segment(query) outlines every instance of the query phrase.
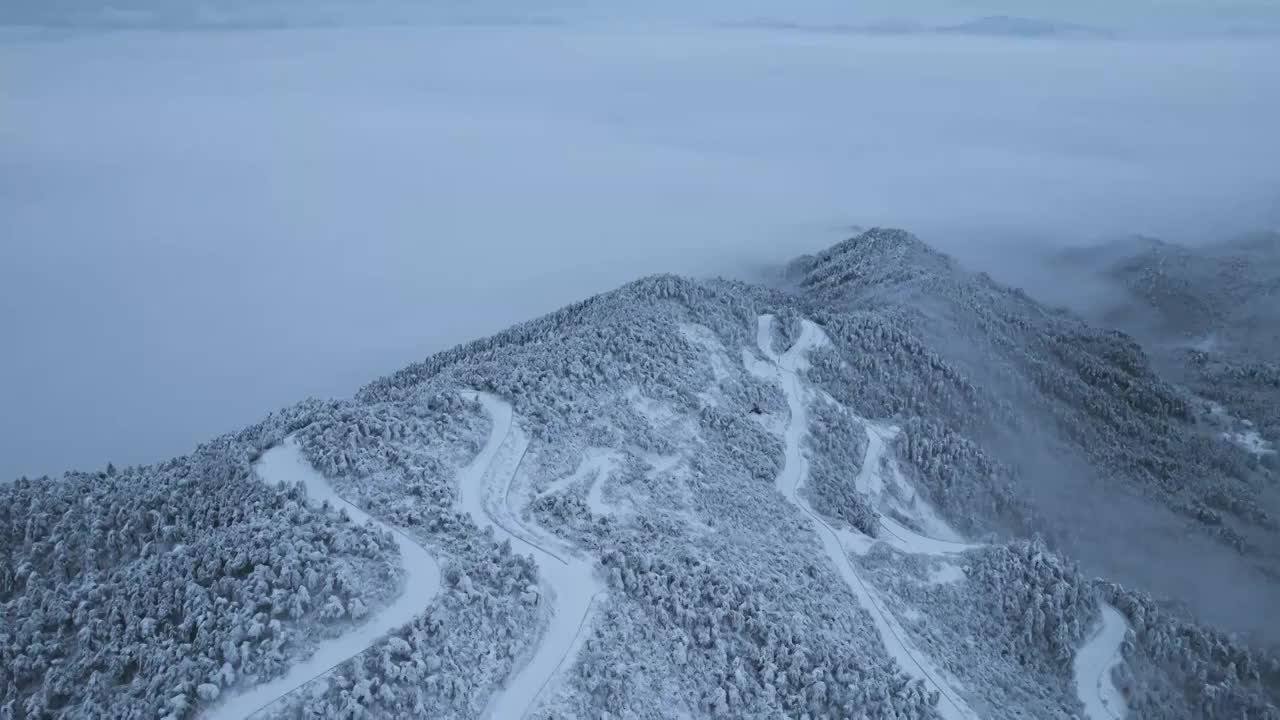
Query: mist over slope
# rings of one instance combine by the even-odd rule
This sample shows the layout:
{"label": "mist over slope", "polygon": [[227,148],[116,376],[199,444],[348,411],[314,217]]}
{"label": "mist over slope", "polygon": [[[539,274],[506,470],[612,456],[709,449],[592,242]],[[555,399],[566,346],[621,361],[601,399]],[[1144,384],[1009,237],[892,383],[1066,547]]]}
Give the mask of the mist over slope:
{"label": "mist over slope", "polygon": [[[1280,346],[1280,242],[1275,232],[1247,234],[1201,245],[1184,245],[1138,237],[1074,250],[1056,259],[1059,267],[1071,277],[1113,289],[1102,300],[1080,308],[1093,322],[1123,330],[1139,340],[1162,374],[1177,381],[1206,406],[1205,424],[1221,437],[1247,451],[1254,464],[1274,472],[1280,465],[1276,441],[1280,433],[1280,368],[1276,364]],[[1272,517],[1280,510],[1280,494],[1274,484],[1261,485],[1262,509]],[[1280,553],[1280,547],[1270,536],[1255,536],[1258,547],[1271,556]]]}
{"label": "mist over slope", "polygon": [[1273,232],[1247,234],[1221,242],[1190,246],[1139,237],[1069,251],[1058,258],[1060,267],[1087,282],[1104,283],[1115,290],[1103,300],[1080,309],[1096,323],[1121,329],[1139,339],[1161,372],[1183,384],[1211,404],[1211,413],[1226,437],[1249,448],[1263,465],[1276,467],[1275,446],[1263,438],[1275,438],[1280,431],[1280,369],[1276,365],[1280,343],[1280,236]]}
{"label": "mist over slope", "polygon": [[[1267,463],[1220,432],[1212,406],[1194,391],[1168,381],[1148,360],[1145,350],[1127,335],[1091,327],[1074,315],[1046,308],[1022,293],[967,270],[908,235],[870,232],[798,264],[800,286],[814,298],[816,309],[874,310],[887,316],[978,389],[977,403],[947,403],[959,429],[987,451],[1000,470],[1017,476],[1018,497],[1036,514],[1010,519],[1061,541],[1094,572],[1149,583],[1148,588],[1195,603],[1197,610],[1237,629],[1276,638],[1264,620],[1265,608],[1280,600],[1273,583],[1260,581],[1277,572],[1274,484]],[[1247,593],[1223,595],[1215,588],[1240,582],[1251,588]],[[888,406],[881,414],[891,415],[900,409]],[[937,411],[921,414],[930,422]]]}
{"label": "mist over slope", "polygon": [[854,225],[910,226],[931,244],[996,277],[1014,250],[1053,248],[1133,230],[1180,242],[1275,224],[1280,97],[1272,90],[1280,43],[1032,40],[930,34],[885,36],[697,26],[566,25],[445,25],[183,32],[0,31],[0,282],[0,330],[12,351],[0,357],[0,480],[73,468],[160,461],[303,396],[347,396],[368,380],[421,357],[653,272],[737,276],[830,245]]}
{"label": "mist over slope", "polygon": [[[350,661],[264,706],[272,716],[477,717],[515,698],[532,717],[592,716],[673,717],[1093,717],[1105,687],[1111,710],[1136,717],[1275,718],[1280,689],[1269,618],[1276,591],[1273,518],[1261,498],[1276,471],[1199,417],[1191,391],[1158,375],[1136,343],[971,272],[906,232],[876,229],[791,263],[781,287],[664,275],[648,277],[432,357],[366,385],[352,400],[302,403],[170,463],[0,488],[5,642],[0,702],[14,717],[140,711],[181,718],[206,714],[306,656],[314,638],[347,630],[388,601],[382,590],[356,605],[350,580],[335,586],[326,567],[354,549],[382,563],[396,557],[384,537],[353,544],[360,531],[290,487],[273,487],[259,456],[290,436],[323,483],[439,558],[443,582],[412,622],[368,647],[352,647]],[[307,532],[321,544],[305,573],[288,554],[262,552],[231,563],[218,553],[218,516],[257,521],[258,533]],[[156,562],[178,563],[185,575],[123,610],[102,579],[142,583]],[[114,493],[114,505],[86,504],[76,524],[49,521],[80,492],[119,477],[143,491]],[[588,568],[592,583],[565,583],[558,564]],[[550,642],[565,650],[557,663],[530,663]],[[178,648],[185,662],[155,663],[158,648]],[[1085,654],[1119,658],[1117,668],[1080,661]],[[1118,633],[1099,633],[1111,608],[1118,612]],[[556,618],[572,605],[578,622],[560,630]],[[123,537],[109,529],[123,517],[137,518]],[[261,495],[252,514],[241,508],[244,493]],[[1220,604],[1230,580],[1234,613]],[[176,514],[149,506],[159,496]],[[1095,652],[1100,635],[1117,643]]]}

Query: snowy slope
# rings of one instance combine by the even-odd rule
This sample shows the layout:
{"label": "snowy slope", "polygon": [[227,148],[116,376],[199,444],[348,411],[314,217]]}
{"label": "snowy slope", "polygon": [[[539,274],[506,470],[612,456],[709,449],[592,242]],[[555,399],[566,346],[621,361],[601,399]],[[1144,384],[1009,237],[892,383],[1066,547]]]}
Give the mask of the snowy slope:
{"label": "snowy slope", "polygon": [[542,598],[550,607],[550,617],[533,654],[490,700],[484,716],[497,719],[526,717],[562,667],[571,665],[593,603],[605,588],[595,576],[591,562],[564,548],[556,547],[522,527],[510,508],[511,491],[529,443],[517,425],[510,405],[488,394],[479,394],[478,399],[495,421],[492,433],[473,469],[459,477],[460,507],[484,528],[490,528],[496,537],[522,546],[531,552],[545,583]]}
{"label": "snowy slope", "polygon": [[801,454],[801,440],[807,429],[805,393],[797,372],[805,366],[805,356],[813,348],[820,346],[824,340],[820,330],[810,322],[804,320],[801,335],[783,355],[779,356],[772,349],[773,316],[765,315],[759,318],[757,341],[761,353],[775,364],[777,377],[787,399],[790,416],[785,433],[786,454],[783,469],[776,482],[778,489],[788,501],[802,508],[815,524],[824,548],[846,584],[861,604],[871,612],[885,647],[909,675],[922,678],[943,697],[938,710],[943,718],[960,720],[978,717],[967,705],[952,681],[943,674],[926,655],[908,643],[895,618],[889,613],[850,562],[834,530],[817,515],[796,492],[805,478],[805,461]]}
{"label": "snowy slope", "polygon": [[[1001,457],[1000,433],[1013,405],[978,377],[968,353],[990,352],[1020,397],[1070,431],[1059,446],[1098,445],[1067,458],[1083,471],[1109,473],[1150,511],[1207,497],[1234,528],[1266,527],[1255,485],[1269,455],[1254,455],[1181,411],[1179,388],[1155,374],[1128,342],[1049,313],[1028,299],[971,276],[904,233],[873,231],[792,266],[798,285],[786,291],[730,281],[654,276],[436,356],[372,383],[351,400],[303,403],[172,463],[3,488],[0,523],[9,551],[0,581],[0,610],[12,642],[0,643],[0,703],[25,720],[58,705],[85,716],[278,717],[586,718],[754,717],[983,718],[1267,717],[1274,707],[1267,651],[1180,614],[1146,590],[1086,570],[1048,529],[1034,489],[1045,480]],[[1219,496],[1192,482],[1197,473],[1219,473]],[[944,329],[969,333],[960,346],[944,343]],[[1169,449],[1180,443],[1206,453],[1197,459]],[[1189,535],[1218,543],[1196,519]],[[1119,502],[1105,487],[1092,501]],[[1103,531],[1086,514],[1079,529]]]}
{"label": "snowy slope", "polygon": [[404,583],[396,600],[389,606],[377,612],[351,631],[320,644],[306,660],[292,665],[285,675],[227,699],[207,712],[206,717],[229,720],[246,717],[260,712],[289,693],[326,673],[340,663],[362,652],[390,630],[405,624],[431,602],[440,589],[440,569],[435,559],[421,546],[396,529],[388,526],[338,496],[331,486],[303,457],[295,439],[291,437],[263,455],[255,466],[259,475],[265,483],[290,485],[301,482],[306,488],[308,500],[318,505],[324,503],[343,510],[356,522],[371,525],[393,533],[405,572]]}

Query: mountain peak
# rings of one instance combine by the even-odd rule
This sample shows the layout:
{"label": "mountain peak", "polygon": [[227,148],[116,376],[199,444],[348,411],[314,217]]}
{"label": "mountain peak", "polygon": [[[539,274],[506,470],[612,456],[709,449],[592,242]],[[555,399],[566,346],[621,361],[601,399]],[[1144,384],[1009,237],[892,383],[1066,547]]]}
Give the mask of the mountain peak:
{"label": "mountain peak", "polygon": [[[165,465],[0,486],[0,537],[9,538],[11,578],[0,573],[0,620],[15,636],[0,648],[0,696],[26,715],[241,717],[254,706],[289,715],[399,717],[415,706],[434,717],[463,718],[486,706],[495,717],[755,717],[844,716],[852,706],[869,717],[975,717],[974,708],[1002,707],[1023,715],[1102,718],[1098,695],[1138,717],[1241,717],[1275,699],[1248,648],[1156,609],[1144,592],[1194,600],[1209,620],[1266,638],[1280,594],[1273,558],[1253,548],[1275,547],[1276,529],[1260,499],[1264,481],[1238,442],[1266,454],[1269,427],[1206,431],[1190,414],[1186,394],[1155,376],[1131,339],[1046,310],[898,229],[874,228],[791,265],[800,280],[788,291],[732,281],[653,275],[437,355],[369,385],[352,400],[304,403]],[[1212,585],[1248,582],[1247,589],[1221,601],[1176,584],[1197,571]],[[1122,698],[1106,664],[1125,642],[1126,684],[1139,691]],[[1211,690],[1204,677],[1233,677],[1231,687]],[[1168,665],[1169,638],[1190,638]],[[139,658],[147,658],[147,682],[133,681]],[[66,633],[67,607],[83,632]]]}
{"label": "mountain peak", "polygon": [[900,229],[876,227],[836,244],[818,254],[799,258],[790,265],[786,273],[802,287],[810,290],[839,289],[851,283],[865,284],[888,278],[900,280],[906,277],[942,272],[953,268],[954,264],[950,257],[929,246],[912,233]]}

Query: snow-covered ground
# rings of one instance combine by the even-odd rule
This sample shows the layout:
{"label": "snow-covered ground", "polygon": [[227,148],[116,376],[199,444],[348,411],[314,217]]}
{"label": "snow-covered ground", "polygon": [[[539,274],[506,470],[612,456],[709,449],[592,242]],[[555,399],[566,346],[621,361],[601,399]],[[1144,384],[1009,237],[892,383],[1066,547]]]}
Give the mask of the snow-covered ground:
{"label": "snow-covered ground", "polygon": [[[773,363],[761,363],[744,354],[747,368],[756,375],[778,380],[786,397],[790,413],[785,429],[785,467],[776,480],[777,489],[812,520],[828,556],[861,604],[870,612],[888,652],[910,676],[921,678],[940,693],[939,714],[944,718],[977,718],[958,691],[957,684],[938,668],[931,658],[912,645],[898,620],[887,609],[872,586],[859,575],[846,553],[865,554],[875,542],[884,542],[903,553],[933,555],[943,563],[930,572],[930,583],[958,582],[964,580],[964,571],[946,558],[983,545],[964,543],[922,498],[905,505],[890,498],[885,482],[894,483],[899,491],[910,490],[895,461],[885,459],[886,442],[897,435],[899,428],[862,419],[870,443],[854,485],[879,507],[881,499],[911,514],[923,526],[946,540],[923,535],[880,513],[881,536],[874,540],[854,530],[834,528],[822,519],[798,492],[807,474],[807,464],[800,447],[807,428],[806,390],[797,371],[805,369],[805,353],[827,341],[818,326],[803,320],[801,335],[781,357],[772,349],[773,317],[765,314],[758,320],[757,343],[761,353]],[[1078,694],[1091,720],[1123,720],[1127,711],[1123,697],[1112,681],[1110,671],[1120,660],[1119,650],[1128,627],[1125,617],[1110,605],[1102,604],[1102,628],[1078,651],[1073,667]],[[892,474],[886,482],[886,467]]]}
{"label": "snow-covered ground", "polygon": [[240,720],[256,713],[366,649],[390,631],[408,623],[428,606],[440,590],[440,568],[435,559],[422,547],[400,531],[373,518],[359,508],[338,496],[325,478],[308,463],[294,438],[290,436],[281,444],[265,452],[254,467],[263,482],[292,484],[300,481],[304,484],[309,500],[317,504],[327,500],[332,507],[344,509],[356,523],[372,523],[378,527],[392,531],[399,548],[405,572],[405,584],[397,599],[390,605],[343,635],[320,643],[311,656],[289,668],[285,675],[232,696],[209,710],[205,717],[220,720]]}
{"label": "snow-covered ground", "polygon": [[[982,546],[962,542],[952,529],[919,497],[911,505],[899,504],[902,510],[915,517],[932,535],[925,535],[917,532],[888,516],[881,513],[879,520],[882,533],[880,539],[904,553],[938,555],[959,553]],[[855,482],[858,490],[868,496],[876,507],[880,507],[881,496],[886,494],[883,467],[887,440],[893,439],[901,431],[895,426],[881,426],[868,420],[863,420],[869,442],[862,466]],[[901,485],[906,485],[895,463],[891,463],[893,483]]]}
{"label": "snow-covered ground", "polygon": [[523,526],[508,504],[512,489],[528,446],[528,440],[515,421],[512,408],[509,404],[489,394],[477,393],[473,395],[493,418],[493,430],[477,461],[459,477],[459,506],[482,528],[491,528],[497,540],[509,540],[516,551],[531,553],[545,584],[542,597],[551,602],[550,621],[533,653],[492,697],[483,717],[499,720],[523,718],[534,710],[537,702],[562,669],[570,667],[581,642],[582,631],[588,623],[594,601],[604,592],[604,585],[595,575],[591,561],[576,555],[546,534]]}
{"label": "snow-covered ground", "polygon": [[1111,671],[1121,660],[1120,649],[1129,627],[1126,619],[1117,609],[1104,602],[1101,606],[1101,626],[1077,653],[1073,663],[1077,694],[1084,706],[1090,720],[1121,720],[1128,714],[1124,697],[1112,680]]}
{"label": "snow-covered ground", "polygon": [[748,367],[755,373],[767,373],[770,367],[772,376],[781,385],[791,414],[784,433],[785,455],[783,469],[776,479],[776,488],[787,500],[800,508],[813,522],[824,549],[844,581],[871,616],[888,652],[908,675],[921,679],[940,694],[938,713],[947,720],[978,717],[964,700],[950,679],[923,653],[913,646],[896,618],[888,611],[871,586],[861,578],[847,556],[838,533],[815,512],[798,492],[807,471],[807,463],[801,451],[802,440],[807,432],[807,406],[798,371],[804,369],[808,350],[821,346],[825,339],[818,327],[807,321],[803,322],[801,335],[783,355],[779,356],[772,349],[773,316],[765,315],[758,318],[757,341],[761,353],[772,362],[772,366],[754,363]]}
{"label": "snow-covered ground", "polygon": [[618,510],[604,499],[604,486],[610,474],[615,471],[622,459],[618,451],[602,448],[588,448],[584,453],[583,459],[574,472],[549,484],[539,495],[553,494],[572,486],[585,479],[589,479],[587,503],[592,512],[599,515],[612,515]]}
{"label": "snow-covered ground", "polygon": [[[962,686],[914,643],[874,586],[860,574],[849,553],[863,554],[878,541],[900,552],[933,556],[930,583],[964,582],[964,572],[956,563],[956,554],[982,546],[963,542],[922,498],[917,498],[887,448],[900,429],[886,424],[862,419],[869,443],[854,485],[877,505],[902,513],[927,536],[881,513],[881,535],[874,540],[852,529],[831,527],[800,493],[809,471],[802,448],[808,430],[808,402],[821,394],[804,383],[801,373],[807,366],[806,354],[827,341],[820,328],[805,320],[792,347],[780,354],[772,349],[774,317],[766,315],[758,319],[757,343],[765,361],[749,353],[743,357],[751,373],[781,385],[790,414],[777,426],[784,438],[784,467],[775,480],[777,490],[809,518],[830,561],[862,607],[868,611],[886,649],[904,671],[939,693],[938,714],[948,720],[977,718],[962,693]],[[508,403],[485,393],[465,393],[480,402],[493,421],[491,433],[480,453],[458,476],[458,507],[499,540],[508,540],[517,552],[530,553],[538,566],[547,621],[538,642],[491,698],[482,716],[499,719],[528,717],[574,662],[605,589],[590,560],[542,527],[522,521],[518,506],[529,489],[519,481],[529,441]],[[209,718],[241,718],[254,714],[370,646],[390,630],[408,622],[427,605],[440,589],[440,570],[434,559],[421,547],[391,527],[406,567],[406,588],[392,605],[341,637],[321,644],[313,655],[279,679],[231,697],[211,710]],[[1079,651],[1074,663],[1076,690],[1091,720],[1119,720],[1126,715],[1125,701],[1110,677],[1128,626],[1123,616],[1109,605],[1103,605],[1101,627]],[[293,437],[263,455],[255,467],[264,482],[304,482],[310,502],[325,501],[345,509],[354,521],[384,525],[342,499],[302,455]],[[545,494],[585,481],[592,512],[607,513],[614,510],[603,500],[602,487],[621,460],[614,450],[590,448],[574,472],[541,490]],[[646,458],[654,472],[669,470],[669,457]],[[646,405],[643,409],[660,416],[662,408]]]}
{"label": "snow-covered ground", "polygon": [[953,563],[945,562],[940,562],[929,570],[929,581],[931,584],[940,585],[963,581],[966,577],[962,567]]}
{"label": "snow-covered ground", "polygon": [[714,407],[720,405],[720,385],[731,376],[729,357],[723,345],[711,330],[705,326],[693,323],[681,323],[678,328],[682,336],[692,344],[702,347],[706,353],[712,371],[713,379],[707,389],[699,392],[699,397],[705,405]]}

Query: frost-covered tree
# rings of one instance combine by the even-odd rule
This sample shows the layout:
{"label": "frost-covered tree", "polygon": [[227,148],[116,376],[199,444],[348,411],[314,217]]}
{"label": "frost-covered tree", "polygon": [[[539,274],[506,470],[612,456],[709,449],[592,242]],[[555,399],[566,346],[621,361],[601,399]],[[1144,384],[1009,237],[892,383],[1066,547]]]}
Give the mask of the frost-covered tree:
{"label": "frost-covered tree", "polygon": [[[790,409],[757,347],[757,317],[775,315],[773,351],[792,346],[805,319],[819,324],[831,343],[811,353],[801,380],[813,394],[804,449],[808,503],[833,522],[875,534],[878,516],[854,484],[866,451],[862,417],[902,427],[889,462],[956,527],[971,537],[1022,538],[943,559],[901,554],[880,542],[848,560],[923,652],[962,681],[976,704],[1026,716],[1067,718],[1080,710],[1071,689],[1071,659],[1097,612],[1097,592],[1136,622],[1122,674],[1134,711],[1143,717],[1274,717],[1275,661],[1263,651],[1225,638],[1117,585],[1089,586],[1059,544],[1061,515],[1032,490],[1045,472],[1064,484],[1086,475],[1174,512],[1200,533],[1271,570],[1260,548],[1276,529],[1263,501],[1270,467],[1206,425],[1191,394],[1156,371],[1141,346],[967,270],[902,231],[873,230],[792,265],[786,291],[725,280],[653,276],[434,356],[365,386],[352,400],[304,402],[170,463],[0,486],[0,716],[188,717],[234,690],[280,673],[315,643],[378,611],[397,587],[395,544],[386,533],[352,525],[344,513],[307,504],[300,487],[268,487],[251,474],[257,456],[289,435],[341,496],[439,555],[444,585],[411,622],[271,709],[279,716],[474,718],[539,640],[550,597],[532,559],[457,509],[460,475],[494,430],[490,417],[461,390],[488,391],[510,404],[528,446],[503,497],[514,523],[591,563],[609,587],[584,623],[581,650],[539,699],[536,717],[673,717],[932,718],[940,697],[889,658],[870,613],[841,580],[807,518],[776,491]],[[1277,378],[1266,359],[1227,362],[1211,356],[1200,373],[1221,378],[1223,403]]]}
{"label": "frost-covered tree", "polygon": [[170,715],[179,719],[216,700],[223,689],[255,683],[282,673],[290,656],[301,656],[324,631],[317,608],[293,599],[329,587],[339,601],[379,606],[398,582],[397,547],[378,531],[355,525],[335,513],[310,509],[298,487],[271,488],[252,475],[247,459],[257,453],[257,440],[277,432],[261,426],[208,444],[190,456],[157,465],[0,484],[0,536],[6,555],[0,593],[0,700],[12,717]]}

